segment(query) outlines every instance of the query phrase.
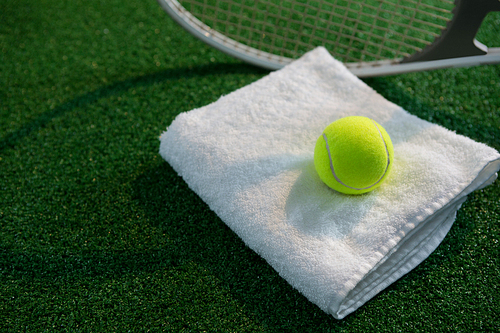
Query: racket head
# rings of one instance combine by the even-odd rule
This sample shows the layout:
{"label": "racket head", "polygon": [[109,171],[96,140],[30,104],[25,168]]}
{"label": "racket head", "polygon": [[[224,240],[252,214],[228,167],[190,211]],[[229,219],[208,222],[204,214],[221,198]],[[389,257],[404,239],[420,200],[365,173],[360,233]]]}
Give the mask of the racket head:
{"label": "racket head", "polygon": [[455,2],[450,0],[259,0],[157,0],[160,4],[181,26],[206,43],[224,52],[249,63],[272,70],[280,68],[317,46],[324,46],[336,59],[341,61],[358,76],[371,76],[397,73],[425,69],[439,68],[443,66],[454,66],[453,62],[419,65],[401,64],[419,60],[414,57],[442,40],[441,33],[447,30],[454,17]]}

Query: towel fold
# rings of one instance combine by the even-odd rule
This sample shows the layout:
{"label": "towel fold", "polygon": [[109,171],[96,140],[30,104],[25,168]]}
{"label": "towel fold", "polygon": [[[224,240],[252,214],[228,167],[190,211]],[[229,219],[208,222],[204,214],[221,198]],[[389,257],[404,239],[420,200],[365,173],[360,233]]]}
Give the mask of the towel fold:
{"label": "towel fold", "polygon": [[[265,259],[284,279],[315,304],[338,319],[345,317],[424,260],[441,242],[453,224],[457,211],[469,193],[492,183],[500,166],[500,154],[494,149],[414,116],[384,98],[353,75],[321,46],[285,67],[204,107],[180,114],[160,137],[160,154],[224,222],[252,249]],[[353,196],[337,193],[322,183],[314,169],[313,153],[316,140],[328,124],[349,114],[373,118],[386,129],[394,143],[394,162],[391,174],[378,189],[363,195]]]}

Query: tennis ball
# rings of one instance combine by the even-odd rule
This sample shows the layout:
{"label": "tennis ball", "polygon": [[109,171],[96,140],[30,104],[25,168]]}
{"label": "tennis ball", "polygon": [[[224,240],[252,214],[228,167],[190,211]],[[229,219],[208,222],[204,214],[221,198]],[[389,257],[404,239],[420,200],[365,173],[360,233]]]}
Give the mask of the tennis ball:
{"label": "tennis ball", "polygon": [[387,177],[392,167],[394,154],[392,142],[388,134],[382,126],[370,118],[358,116],[349,116],[337,120],[326,127],[316,143],[314,153],[314,160],[315,168],[319,176],[324,183],[335,190],[347,194],[361,194],[371,191],[380,186]]}

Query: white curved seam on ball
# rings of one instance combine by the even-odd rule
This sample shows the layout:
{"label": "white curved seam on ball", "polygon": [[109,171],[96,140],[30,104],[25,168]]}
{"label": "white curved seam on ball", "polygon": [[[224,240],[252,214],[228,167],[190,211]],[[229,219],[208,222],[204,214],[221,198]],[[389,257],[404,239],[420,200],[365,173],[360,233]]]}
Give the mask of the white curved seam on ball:
{"label": "white curved seam on ball", "polygon": [[387,159],[387,163],[386,168],[382,176],[373,184],[367,187],[361,188],[357,188],[349,186],[344,183],[339,179],[334,170],[333,163],[327,137],[325,133],[323,133],[323,137],[325,141],[330,164],[330,168],[333,175],[336,181],[342,185],[348,188],[356,190],[362,190],[369,189],[374,186],[376,185],[383,179],[387,172],[390,164],[390,156],[388,151],[387,144],[381,132],[376,123],[372,120],[384,144],[385,149],[386,151]]}
{"label": "white curved seam on ball", "polygon": [[387,143],[384,138],[377,124],[372,119],[372,121],[377,129],[382,140],[383,141],[386,152],[387,158],[387,163],[386,168],[382,176],[381,177],[373,186],[380,182],[386,174],[388,170],[389,166],[391,162],[390,159],[390,155],[388,150]]}

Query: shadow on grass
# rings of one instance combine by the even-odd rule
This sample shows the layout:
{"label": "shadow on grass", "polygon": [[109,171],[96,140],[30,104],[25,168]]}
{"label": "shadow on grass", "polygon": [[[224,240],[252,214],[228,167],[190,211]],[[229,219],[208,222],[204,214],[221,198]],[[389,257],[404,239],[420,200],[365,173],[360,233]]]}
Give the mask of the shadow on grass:
{"label": "shadow on grass", "polygon": [[269,328],[280,329],[300,329],[304,322],[321,322],[330,326],[345,325],[322,311],[295,290],[283,279],[258,255],[245,245],[243,241],[224,224],[218,217],[187,185],[165,161],[159,166],[148,171],[134,181],[135,199],[140,202],[153,225],[160,226],[172,241],[171,253],[175,253],[179,263],[195,262],[216,278],[224,289],[231,293],[232,297],[244,306],[250,316],[255,317]]}
{"label": "shadow on grass", "polygon": [[144,87],[150,86],[156,83],[184,78],[187,79],[215,74],[220,75],[228,74],[257,73],[266,73],[263,70],[246,64],[215,64],[211,65],[206,65],[190,68],[183,68],[167,70],[139,77],[132,78],[124,81],[115,83],[85,94],[63,104],[49,111],[42,114],[35,119],[22,126],[22,127],[0,139],[0,152],[6,149],[15,147],[18,142],[32,133],[44,127],[53,119],[62,116],[66,113],[75,108],[81,108],[95,103],[99,99],[121,94],[131,88]]}

